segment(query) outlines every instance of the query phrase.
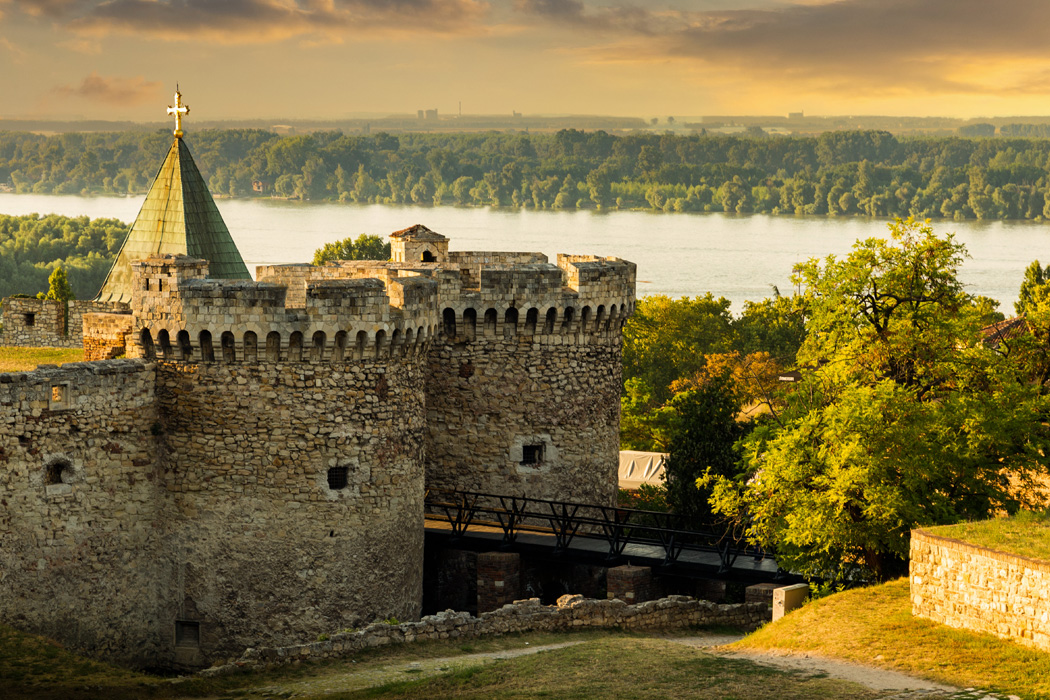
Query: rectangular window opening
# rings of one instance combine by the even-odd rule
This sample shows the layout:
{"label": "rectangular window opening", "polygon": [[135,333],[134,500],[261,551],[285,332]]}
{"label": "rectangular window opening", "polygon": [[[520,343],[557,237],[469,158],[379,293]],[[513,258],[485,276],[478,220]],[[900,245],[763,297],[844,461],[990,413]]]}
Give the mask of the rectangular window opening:
{"label": "rectangular window opening", "polygon": [[59,410],[69,408],[69,384],[55,384],[51,386],[49,404],[49,408],[53,410]]}
{"label": "rectangular window opening", "polygon": [[26,313],[24,317],[25,326],[30,327],[35,326],[35,313]]}
{"label": "rectangular window opening", "polygon": [[196,621],[175,621],[175,645],[186,647],[200,647],[200,622]]}
{"label": "rectangular window opening", "polygon": [[521,465],[532,465],[539,464],[543,461],[544,451],[544,445],[542,444],[524,445],[522,449],[522,458]]}

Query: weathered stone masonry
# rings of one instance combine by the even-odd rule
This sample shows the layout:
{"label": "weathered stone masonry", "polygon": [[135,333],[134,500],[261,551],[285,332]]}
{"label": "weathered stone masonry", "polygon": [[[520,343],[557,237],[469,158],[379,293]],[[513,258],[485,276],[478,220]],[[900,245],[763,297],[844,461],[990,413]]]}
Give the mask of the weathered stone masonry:
{"label": "weathered stone masonry", "polygon": [[255,645],[281,646],[382,618],[417,619],[422,599],[423,496],[430,486],[609,502],[615,497],[621,326],[634,307],[634,265],[619,259],[559,256],[557,267],[540,254],[452,253],[435,244],[434,262],[347,262],[330,265],[261,267],[258,282],[210,279],[206,262],[181,256],[157,256],[135,263],[131,313],[83,313],[85,346],[98,358],[125,352],[131,360],[111,360],[0,377],[0,500],[5,508],[0,520],[0,619],[102,656],[134,664],[196,666]]}
{"label": "weathered stone masonry", "polygon": [[0,619],[21,628],[40,632],[80,649],[87,649],[124,662],[156,657],[162,644],[157,587],[173,573],[164,568],[168,518],[165,513],[164,484],[153,427],[158,420],[154,365],[140,361],[116,360],[110,362],[73,364],[21,374],[0,374]]}
{"label": "weathered stone masonry", "polygon": [[910,582],[913,614],[953,627],[988,633],[1050,652],[1050,562],[1033,560],[976,546],[921,530],[913,530],[911,535]]}

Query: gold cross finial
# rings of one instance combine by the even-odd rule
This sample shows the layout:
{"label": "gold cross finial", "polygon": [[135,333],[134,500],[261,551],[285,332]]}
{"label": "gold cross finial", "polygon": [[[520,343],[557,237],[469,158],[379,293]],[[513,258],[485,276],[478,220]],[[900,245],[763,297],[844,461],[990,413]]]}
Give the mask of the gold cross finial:
{"label": "gold cross finial", "polygon": [[182,104],[182,96],[177,84],[177,88],[174,96],[175,100],[175,107],[169,106],[166,114],[175,116],[175,129],[173,133],[176,138],[180,138],[183,136],[182,123],[182,117],[189,113],[189,107]]}

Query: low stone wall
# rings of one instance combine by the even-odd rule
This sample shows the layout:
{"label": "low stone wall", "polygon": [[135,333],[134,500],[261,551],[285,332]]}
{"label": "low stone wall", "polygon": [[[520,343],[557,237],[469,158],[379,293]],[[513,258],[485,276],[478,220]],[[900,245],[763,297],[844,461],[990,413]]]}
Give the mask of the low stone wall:
{"label": "low stone wall", "polygon": [[1050,562],[1034,560],[976,546],[921,530],[911,532],[910,586],[913,614],[951,627],[988,633],[1046,651],[1050,651]]}
{"label": "low stone wall", "polygon": [[447,611],[422,618],[419,622],[394,625],[375,623],[356,631],[332,635],[328,640],[288,647],[248,649],[234,662],[202,671],[199,675],[220,675],[244,668],[285,664],[299,661],[348,657],[365,649],[393,644],[445,639],[470,638],[539,631],[549,632],[588,629],[657,630],[706,625],[724,625],[752,630],[771,619],[770,607],[763,603],[721,605],[684,596],[675,596],[633,605],[617,600],[586,599],[578,595],[566,595],[559,598],[557,606],[543,606],[537,598],[516,601],[494,611],[475,617],[466,612]]}

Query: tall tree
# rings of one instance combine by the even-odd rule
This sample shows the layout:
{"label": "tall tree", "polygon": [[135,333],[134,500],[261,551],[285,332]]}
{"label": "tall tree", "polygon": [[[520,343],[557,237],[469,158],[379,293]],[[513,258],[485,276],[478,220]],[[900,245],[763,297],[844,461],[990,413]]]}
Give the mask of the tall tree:
{"label": "tall tree", "polygon": [[983,311],[964,291],[956,273],[966,251],[950,237],[937,237],[928,225],[899,220],[891,226],[892,240],[871,239],[857,243],[848,257],[809,261],[797,273],[810,315],[807,335],[798,357],[805,374],[780,411],[744,441],[744,476],[718,479],[713,499],[718,512],[738,518],[754,540],[776,549],[782,565],[813,576],[889,578],[906,572],[910,528],[987,517],[997,512],[1013,512],[1035,502],[1034,479],[1047,473],[1050,438],[1045,422],[1049,403],[1038,385],[1027,380],[1021,360],[981,343],[978,334]]}

